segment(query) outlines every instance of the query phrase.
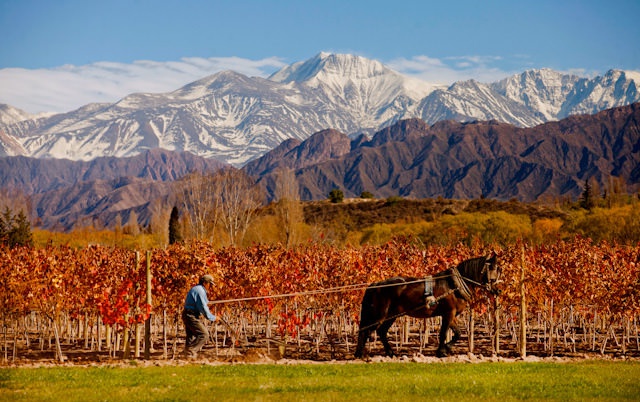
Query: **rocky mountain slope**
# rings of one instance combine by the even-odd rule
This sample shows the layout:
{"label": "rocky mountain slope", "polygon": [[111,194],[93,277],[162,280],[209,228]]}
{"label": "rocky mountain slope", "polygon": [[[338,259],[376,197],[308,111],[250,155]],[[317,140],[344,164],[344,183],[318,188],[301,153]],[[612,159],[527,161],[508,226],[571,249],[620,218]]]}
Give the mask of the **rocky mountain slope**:
{"label": "rocky mountain slope", "polygon": [[[303,200],[322,200],[335,188],[341,189],[347,197],[356,197],[366,190],[381,198],[387,197],[476,199],[483,197],[500,200],[516,199],[530,201],[548,197],[579,197],[588,178],[597,180],[603,190],[610,177],[620,177],[627,183],[629,192],[640,189],[640,102],[627,106],[614,108],[592,115],[580,115],[529,128],[522,128],[496,121],[468,122],[444,121],[431,125],[420,119],[403,120],[375,133],[370,139],[364,136],[354,139],[336,130],[321,130],[305,140],[289,139],[261,157],[246,164],[243,169],[258,180],[269,195],[273,196],[278,169],[294,170]],[[130,158],[100,158],[90,161],[79,161],[18,157],[0,157],[0,188],[19,190],[29,195],[35,224],[46,228],[62,230],[89,225],[112,225],[117,215],[126,223],[130,213],[135,212],[141,224],[147,225],[160,206],[166,210],[171,204],[171,182],[192,171],[213,171],[227,165],[187,153],[155,150]]]}
{"label": "rocky mountain slope", "polygon": [[[294,169],[299,183],[302,200],[324,199],[333,188],[342,189],[347,197],[357,197],[365,190],[380,198],[399,196],[417,198],[439,197],[465,199],[485,197],[503,200],[514,198],[524,201],[531,201],[546,197],[568,196],[576,199],[581,193],[586,179],[595,179],[603,189],[610,177],[622,177],[629,186],[630,191],[638,189],[640,184],[640,102],[631,105],[607,110],[594,115],[580,115],[530,128],[521,128],[495,121],[461,123],[453,121],[440,122],[431,126],[419,119],[404,120],[376,133],[370,141],[358,143],[349,140],[347,135],[329,131],[319,132],[306,141],[273,151],[245,166],[246,171],[260,177],[269,193],[273,194],[274,173],[279,169]],[[325,149],[339,143],[333,157],[326,155],[308,166],[304,164],[310,149]]]}
{"label": "rocky mountain slope", "polygon": [[8,194],[15,193],[28,195],[33,222],[40,227],[62,231],[85,226],[112,226],[117,215],[126,223],[132,210],[137,213],[141,224],[148,225],[156,207],[169,203],[172,190],[170,183],[191,172],[213,172],[228,165],[211,159],[207,159],[183,152],[175,152],[156,149],[129,158],[101,157],[88,162],[56,159],[39,159],[20,156],[14,157],[0,157],[0,191]]}

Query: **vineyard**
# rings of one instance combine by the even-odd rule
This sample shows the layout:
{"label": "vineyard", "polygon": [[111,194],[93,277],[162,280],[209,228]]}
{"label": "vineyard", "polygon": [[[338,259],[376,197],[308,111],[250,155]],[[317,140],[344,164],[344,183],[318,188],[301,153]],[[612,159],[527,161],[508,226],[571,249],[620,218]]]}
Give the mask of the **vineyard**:
{"label": "vineyard", "polygon": [[[0,298],[2,361],[8,365],[40,359],[52,361],[112,360],[126,358],[178,359],[184,338],[180,315],[185,294],[204,272],[215,276],[215,290],[209,294],[212,312],[222,319],[211,326],[212,342],[204,349],[211,359],[230,360],[258,351],[269,355],[314,360],[351,359],[357,334],[361,299],[367,284],[397,275],[424,277],[449,268],[466,259],[495,252],[502,268],[502,292],[496,299],[477,289],[470,309],[458,318],[463,337],[452,352],[516,356],[525,344],[528,354],[549,356],[591,354],[640,357],[640,248],[593,242],[585,238],[544,245],[515,244],[507,247],[477,245],[427,246],[409,239],[397,239],[380,246],[342,247],[313,243],[293,248],[271,245],[257,245],[247,248],[215,248],[203,242],[142,252],[96,246],[79,249],[63,247],[0,249]],[[399,354],[434,354],[437,340],[438,319],[421,320],[401,317],[391,329],[390,339]],[[382,355],[381,343],[375,341],[368,346],[369,355]]]}

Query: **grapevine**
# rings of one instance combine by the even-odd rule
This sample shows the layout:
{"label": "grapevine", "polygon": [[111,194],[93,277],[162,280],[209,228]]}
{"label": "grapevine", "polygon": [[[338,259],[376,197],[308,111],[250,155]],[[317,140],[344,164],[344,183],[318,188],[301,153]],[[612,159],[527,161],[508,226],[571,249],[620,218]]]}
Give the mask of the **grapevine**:
{"label": "grapevine", "polygon": [[[212,309],[242,333],[241,339],[295,341],[300,345],[306,336],[317,346],[322,342],[348,344],[357,334],[363,287],[341,292],[291,297],[273,297],[279,295],[309,292],[355,284],[367,284],[398,275],[426,277],[474,256],[497,252],[502,267],[501,322],[508,339],[517,337],[515,326],[520,301],[520,271],[524,262],[529,337],[537,340],[532,349],[551,354],[557,349],[576,350],[577,345],[589,352],[639,351],[637,320],[640,310],[640,247],[630,247],[582,238],[542,245],[518,244],[507,247],[483,244],[442,246],[425,246],[400,237],[380,246],[342,247],[314,243],[288,248],[278,245],[257,244],[244,249],[232,247],[218,249],[207,243],[175,245],[146,254],[111,247],[93,246],[82,249],[62,247],[0,249],[0,313],[6,333],[14,332],[14,342],[32,343],[36,337],[44,338],[52,325],[60,329],[60,338],[70,339],[82,335],[93,348],[123,348],[113,341],[108,346],[104,328],[111,328],[112,333],[128,333],[149,318],[174,317],[162,326],[175,325],[175,334],[179,335],[179,316],[186,293],[204,272],[214,275],[215,283],[209,299],[215,301],[256,298],[250,301],[213,304]],[[472,304],[475,319],[485,320],[488,303],[486,293],[477,291]],[[146,305],[145,268],[148,262],[151,268],[153,304]],[[9,345],[5,341],[5,358],[9,358]],[[426,328],[423,324],[413,322],[414,327]],[[37,324],[40,332],[30,327]]]}

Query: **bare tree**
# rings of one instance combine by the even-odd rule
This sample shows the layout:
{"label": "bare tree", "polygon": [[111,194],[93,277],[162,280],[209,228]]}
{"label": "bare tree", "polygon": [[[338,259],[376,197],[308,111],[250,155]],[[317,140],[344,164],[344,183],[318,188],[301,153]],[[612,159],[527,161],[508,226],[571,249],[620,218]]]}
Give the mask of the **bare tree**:
{"label": "bare tree", "polygon": [[289,169],[281,169],[276,172],[275,193],[276,202],[275,209],[277,217],[284,235],[286,247],[290,247],[294,244],[299,241],[299,236],[300,226],[304,219],[303,209],[300,200],[298,183],[293,170]]}
{"label": "bare tree", "polygon": [[172,206],[165,200],[161,198],[151,200],[148,208],[150,216],[149,225],[151,232],[157,235],[162,244],[169,244],[169,223],[172,210]]}
{"label": "bare tree", "polygon": [[183,237],[201,240],[213,241],[216,228],[220,227],[227,235],[229,244],[236,246],[241,244],[248,228],[257,210],[263,204],[263,198],[259,189],[251,178],[241,170],[229,168],[218,171],[214,174],[191,173],[180,180],[177,193],[178,205],[182,212],[183,219],[182,223]]}
{"label": "bare tree", "polygon": [[117,246],[122,246],[123,238],[122,216],[118,212],[115,217],[114,230],[114,245]]}
{"label": "bare tree", "polygon": [[130,212],[128,221],[124,228],[123,227],[124,232],[134,236],[136,236],[140,234],[140,226],[138,221],[138,217],[137,213],[133,210],[130,211]]}
{"label": "bare tree", "polygon": [[183,213],[183,237],[200,240],[213,241],[215,228],[218,222],[220,201],[219,192],[219,174],[211,174],[191,173],[180,180],[178,184],[177,198],[179,206]]}
{"label": "bare tree", "polygon": [[263,203],[264,198],[260,190],[252,178],[242,171],[237,169],[224,169],[218,173],[219,180],[220,214],[221,222],[228,236],[229,242],[232,246],[236,246],[241,245],[247,230],[258,209]]}

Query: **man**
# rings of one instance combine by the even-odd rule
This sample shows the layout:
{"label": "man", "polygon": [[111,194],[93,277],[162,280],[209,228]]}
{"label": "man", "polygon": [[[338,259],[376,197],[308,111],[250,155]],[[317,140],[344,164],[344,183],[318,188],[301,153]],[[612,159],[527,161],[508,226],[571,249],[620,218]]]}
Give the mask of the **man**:
{"label": "man", "polygon": [[186,339],[184,353],[187,358],[196,358],[198,353],[209,338],[209,331],[200,318],[203,314],[208,320],[212,322],[216,320],[216,316],[211,313],[208,306],[207,290],[205,286],[210,286],[214,283],[212,275],[204,275],[199,279],[199,284],[192,287],[189,291],[186,297],[182,317],[186,332]]}

